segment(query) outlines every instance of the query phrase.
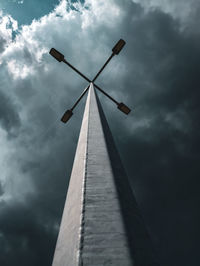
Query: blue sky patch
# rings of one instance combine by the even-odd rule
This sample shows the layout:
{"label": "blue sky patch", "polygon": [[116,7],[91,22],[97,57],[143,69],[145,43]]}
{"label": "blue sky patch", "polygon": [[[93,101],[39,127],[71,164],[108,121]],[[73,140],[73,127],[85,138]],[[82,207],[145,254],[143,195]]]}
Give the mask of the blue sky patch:
{"label": "blue sky patch", "polygon": [[31,24],[32,20],[34,19],[38,19],[44,15],[45,15],[52,11],[54,8],[59,2],[59,0],[42,0],[44,1],[36,0],[1,0],[0,5],[0,9],[4,11],[3,12],[11,15],[14,19],[18,21],[19,25],[27,24]]}

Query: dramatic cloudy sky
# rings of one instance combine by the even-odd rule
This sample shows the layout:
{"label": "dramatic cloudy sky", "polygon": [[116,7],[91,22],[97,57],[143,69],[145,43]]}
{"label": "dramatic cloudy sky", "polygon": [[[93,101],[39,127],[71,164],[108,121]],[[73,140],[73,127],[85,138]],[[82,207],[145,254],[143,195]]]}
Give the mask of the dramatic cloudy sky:
{"label": "dramatic cloudy sky", "polygon": [[124,165],[131,180],[134,191],[149,231],[161,265],[166,266],[200,266],[199,243],[200,234],[199,203],[200,168],[199,159],[200,140],[199,136],[200,90],[200,0],[88,0],[79,2],[63,0],[0,0],[0,266],[50,266],[54,250],[82,117],[84,106],[84,100],[76,109],[73,117],[66,126],[59,121],[65,109],[69,108],[87,84],[84,80],[66,66],[54,60],[47,52],[52,46],[64,53],[67,59],[87,75],[91,79],[110,54],[112,47],[119,38],[125,39],[127,43],[120,55],[114,58],[97,82],[102,87],[118,100],[124,102],[133,109],[128,118],[118,110],[113,103],[107,100],[104,96],[100,97]]}

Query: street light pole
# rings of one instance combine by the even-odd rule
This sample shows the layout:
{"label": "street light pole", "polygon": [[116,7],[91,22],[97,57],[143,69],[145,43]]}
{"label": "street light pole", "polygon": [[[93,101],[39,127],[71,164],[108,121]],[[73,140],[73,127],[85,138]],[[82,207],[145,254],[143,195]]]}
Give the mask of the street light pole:
{"label": "street light pole", "polygon": [[62,122],[65,123],[70,119],[73,114],[72,110],[73,112],[73,110],[83,97],[86,93],[89,88],[89,84],[84,90],[81,95],[72,107],[71,109],[67,110],[64,114],[61,119]]}
{"label": "street light pole", "polygon": [[[88,78],[77,69],[68,62],[66,61],[68,60],[63,59],[63,62],[69,66],[81,76],[87,81],[91,83],[91,82],[94,83],[94,82],[105,67],[114,55],[115,54],[112,54],[101,69],[97,74],[93,80],[88,79]],[[115,103],[118,105],[119,103],[113,98],[105,92],[105,91],[95,84],[94,85],[95,87],[110,99]],[[84,94],[80,96],[82,98],[89,88],[89,85],[85,91],[84,89]],[[77,100],[78,102],[80,101],[78,100]]]}
{"label": "street light pole", "polygon": [[[120,103],[118,102],[103,90],[98,86],[95,84],[94,83],[94,82],[98,77],[106,66],[110,61],[114,55],[118,55],[121,50],[125,44],[125,41],[121,39],[120,39],[114,47],[113,47],[111,56],[110,56],[102,67],[98,72],[95,77],[91,80],[88,78],[76,68],[72,65],[65,59],[63,54],[62,54],[54,48],[51,49],[49,53],[59,62],[63,62],[69,66],[70,67],[87,81],[90,83],[92,82],[95,87],[101,92],[105,95],[117,105],[118,109],[127,114],[131,111],[124,103]],[[70,119],[73,114],[73,110],[83,97],[85,95],[89,88],[89,84],[84,90],[81,95],[75,103],[71,109],[66,111],[61,119],[61,121],[65,123]]]}

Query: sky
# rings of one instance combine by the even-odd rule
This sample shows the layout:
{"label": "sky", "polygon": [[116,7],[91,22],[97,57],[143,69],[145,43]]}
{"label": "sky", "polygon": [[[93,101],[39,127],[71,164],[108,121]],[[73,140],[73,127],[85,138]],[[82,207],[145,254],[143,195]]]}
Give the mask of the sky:
{"label": "sky", "polygon": [[199,159],[200,141],[199,137],[200,55],[200,2],[196,0],[187,1],[171,0],[88,0],[84,1],[28,0],[1,0],[0,7],[0,174],[0,266],[46,266],[51,265],[78,137],[84,108],[85,98],[78,106],[68,124],[61,124],[60,119],[65,110],[70,108],[87,84],[84,80],[65,65],[54,60],[48,53],[52,46],[62,52],[69,61],[91,79],[110,55],[112,47],[121,37],[127,42],[119,56],[115,56],[96,82],[101,87],[120,102],[126,103],[133,111],[127,116],[121,113],[111,101],[99,94],[100,99],[118,149],[127,172],[139,206],[149,232],[161,266],[200,266],[199,244],[200,232],[199,203],[200,168]]}

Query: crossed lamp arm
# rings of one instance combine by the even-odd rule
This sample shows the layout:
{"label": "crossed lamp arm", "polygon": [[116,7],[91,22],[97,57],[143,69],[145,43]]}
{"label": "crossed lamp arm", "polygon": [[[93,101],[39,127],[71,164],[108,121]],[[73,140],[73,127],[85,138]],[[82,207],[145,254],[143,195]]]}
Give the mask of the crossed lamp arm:
{"label": "crossed lamp arm", "polygon": [[[49,53],[59,62],[63,62],[73,69],[76,72],[86,80],[91,83],[91,82],[94,83],[94,82],[112,58],[115,55],[119,54],[119,53],[125,44],[125,41],[121,39],[120,39],[114,47],[113,47],[111,56],[108,59],[96,75],[93,80],[88,79],[88,78],[77,69],[68,62],[65,60],[64,55],[60,53],[60,52],[53,48],[51,49]],[[120,103],[118,102],[103,90],[98,86],[95,83],[94,85],[95,87],[110,99],[116,104],[119,110],[126,114],[129,114],[131,110],[123,103]],[[89,86],[87,86],[81,95],[75,103],[71,109],[66,111],[61,119],[61,121],[65,123],[70,119],[73,114],[73,112],[72,112],[75,107],[83,97],[89,88]]]}

